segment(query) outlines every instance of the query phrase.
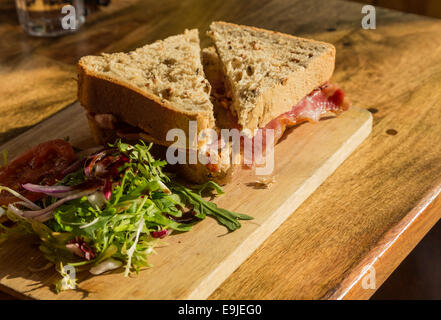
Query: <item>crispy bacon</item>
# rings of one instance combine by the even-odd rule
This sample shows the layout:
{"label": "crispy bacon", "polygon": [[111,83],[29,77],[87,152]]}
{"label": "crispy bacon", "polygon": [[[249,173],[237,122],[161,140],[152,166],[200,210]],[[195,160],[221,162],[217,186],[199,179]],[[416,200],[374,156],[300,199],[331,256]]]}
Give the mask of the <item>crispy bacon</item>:
{"label": "crispy bacon", "polygon": [[[330,112],[335,114],[339,114],[347,110],[350,106],[350,101],[345,96],[343,90],[336,85],[327,83],[315,90],[293,107],[292,110],[281,115],[269,122],[265,127],[260,129],[254,137],[252,142],[254,154],[263,155],[266,144],[266,138],[267,130],[270,129],[274,130],[274,144],[276,144],[282,137],[284,133],[288,128],[307,121],[314,123],[318,122],[325,115]],[[245,163],[251,163],[250,159],[246,159]]]}
{"label": "crispy bacon", "polygon": [[270,129],[274,130],[275,143],[280,139],[287,128],[294,126],[307,121],[315,123],[319,121],[326,113],[331,112],[337,114],[347,110],[351,103],[345,98],[345,94],[337,85],[331,84],[325,84],[325,85],[315,90],[301,101],[288,112],[283,114],[269,122],[262,130]]}
{"label": "crispy bacon", "polygon": [[[327,83],[315,90],[302,100],[289,111],[279,116],[271,121],[263,128],[259,129],[251,140],[252,152],[248,153],[243,152],[246,138],[241,139],[241,147],[244,163],[246,168],[252,164],[261,161],[265,153],[266,143],[266,136],[269,129],[274,130],[274,145],[282,138],[284,133],[288,128],[308,121],[314,123],[318,122],[322,117],[329,113],[338,114],[347,110],[350,106],[350,102],[345,96],[343,90],[336,85]],[[231,129],[236,128],[240,129],[236,119],[231,112],[223,110],[226,115],[220,114],[224,117],[222,123]],[[218,154],[220,147],[225,144],[220,136],[218,143],[208,146],[209,151]],[[209,163],[206,166],[209,171],[216,172],[221,169],[218,163]]]}

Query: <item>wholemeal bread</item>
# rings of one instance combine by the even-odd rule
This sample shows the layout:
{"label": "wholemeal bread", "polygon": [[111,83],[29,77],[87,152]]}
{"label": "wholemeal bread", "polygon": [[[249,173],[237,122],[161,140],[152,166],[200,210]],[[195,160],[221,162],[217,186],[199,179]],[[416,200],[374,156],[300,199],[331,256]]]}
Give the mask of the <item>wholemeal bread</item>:
{"label": "wholemeal bread", "polygon": [[225,78],[223,71],[223,67],[218,55],[214,46],[210,46],[210,47],[202,49],[202,62],[204,70],[205,75],[211,86],[211,95],[219,98],[223,98],[229,96],[231,97],[229,92],[229,88],[225,87],[229,84],[228,83]]}
{"label": "wholemeal bread", "polygon": [[226,93],[231,95],[232,102],[230,106],[231,111],[237,118],[238,124],[244,129],[249,129],[251,134],[257,129],[263,127],[271,120],[288,111],[309,93],[330,79],[334,70],[335,60],[335,48],[331,44],[300,38],[285,34],[246,26],[242,26],[224,22],[212,22],[208,34],[212,39],[221,62],[226,82]]}
{"label": "wholemeal bread", "polygon": [[[120,120],[133,126],[140,128],[157,140],[166,142],[167,131],[174,128],[183,129],[189,139],[189,120],[197,121],[197,132],[214,126],[213,108],[210,99],[210,85],[205,77],[201,61],[198,31],[195,29],[145,46],[128,53],[103,54],[99,56],[86,56],[80,59],[78,66],[78,97],[81,104],[92,114],[111,114]],[[192,141],[188,141],[187,147],[193,147],[204,144],[203,140],[197,143],[197,134]]]}
{"label": "wholemeal bread", "polygon": [[202,61],[205,74],[212,87],[211,94],[211,98],[213,105],[214,115],[217,129],[228,129],[237,128],[239,129],[236,118],[229,109],[232,102],[231,95],[231,91],[229,88],[228,82],[224,76],[222,64],[214,46],[202,49]]}

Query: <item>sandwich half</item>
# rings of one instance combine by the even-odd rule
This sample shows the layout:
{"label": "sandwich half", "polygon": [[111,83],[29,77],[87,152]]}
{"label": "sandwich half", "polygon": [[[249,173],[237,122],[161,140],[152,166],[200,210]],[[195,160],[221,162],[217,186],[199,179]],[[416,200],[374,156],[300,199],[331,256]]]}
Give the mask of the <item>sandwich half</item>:
{"label": "sandwich half", "polygon": [[203,50],[204,69],[212,86],[212,99],[214,104],[216,118],[219,126],[227,128],[238,128],[246,132],[251,138],[261,129],[274,129],[275,142],[280,139],[287,127],[306,121],[316,122],[323,116],[330,112],[337,114],[345,110],[350,106],[341,89],[328,83],[334,71],[335,59],[335,49],[333,45],[323,42],[301,38],[286,34],[223,22],[213,22],[208,33],[215,46]]}
{"label": "sandwich half", "polygon": [[[142,47],[128,53],[103,54],[99,56],[86,56],[81,58],[78,64],[78,97],[81,104],[88,112],[87,116],[92,133],[96,141],[102,144],[113,143],[117,137],[130,141],[141,139],[147,142],[153,142],[156,155],[164,159],[168,147],[178,141],[167,141],[167,133],[173,129],[183,130],[187,141],[178,145],[186,154],[186,159],[189,159],[189,154],[206,147],[209,143],[208,139],[198,139],[199,133],[203,130],[214,127],[215,123],[210,95],[211,87],[204,74],[201,59],[198,30],[194,29],[181,34],[164,39]],[[209,163],[177,164],[174,168],[185,177],[194,182],[201,183],[210,179],[221,181],[229,178],[231,166],[219,162],[215,165]],[[190,120],[198,126],[194,135],[190,133]]]}
{"label": "sandwich half", "polygon": [[[182,129],[189,138],[189,120],[197,123],[198,133],[203,130],[214,126],[214,120],[210,93],[211,87],[205,77],[201,63],[199,39],[197,28],[180,35],[172,36],[164,40],[157,41],[128,53],[103,54],[99,56],[86,56],[81,58],[78,64],[78,97],[81,104],[93,115],[112,114],[118,120],[140,129],[153,138],[155,142],[164,145],[170,145],[173,141],[167,141],[166,137],[169,130],[176,128]],[[196,146],[201,144],[194,140],[187,143],[191,146]],[[112,120],[99,117],[103,121]]]}

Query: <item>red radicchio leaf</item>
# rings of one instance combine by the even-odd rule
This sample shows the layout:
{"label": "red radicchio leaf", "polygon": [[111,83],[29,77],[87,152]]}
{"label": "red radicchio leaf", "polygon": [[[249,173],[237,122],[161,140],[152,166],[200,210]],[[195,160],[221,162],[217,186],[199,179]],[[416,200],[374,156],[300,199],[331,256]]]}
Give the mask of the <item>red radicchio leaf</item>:
{"label": "red radicchio leaf", "polygon": [[92,248],[90,248],[84,240],[84,239],[80,237],[76,237],[68,242],[65,247],[74,254],[81,257],[86,259],[87,260],[91,260],[95,258],[95,253],[94,253]]}
{"label": "red radicchio leaf", "polygon": [[89,178],[97,180],[104,181],[103,192],[106,200],[109,200],[111,198],[112,188],[112,183],[114,180],[118,181],[120,173],[119,168],[123,166],[125,163],[130,162],[130,158],[124,155],[115,155],[116,149],[107,149],[96,153],[89,156],[85,162],[84,169],[84,174]]}
{"label": "red radicchio leaf", "polygon": [[128,157],[124,155],[114,155],[115,149],[109,149],[100,152],[91,156],[87,159],[86,164],[84,170],[85,175],[89,177],[93,176],[93,177],[101,179],[111,179],[119,176],[119,171],[118,169],[126,163],[130,161]]}
{"label": "red radicchio leaf", "polygon": [[157,238],[163,238],[169,234],[172,233],[167,230],[168,229],[162,229],[164,230],[156,231],[151,232],[152,237]]}
{"label": "red radicchio leaf", "polygon": [[103,192],[106,199],[107,200],[109,200],[111,196],[112,190],[112,184],[111,180],[106,180],[104,185]]}

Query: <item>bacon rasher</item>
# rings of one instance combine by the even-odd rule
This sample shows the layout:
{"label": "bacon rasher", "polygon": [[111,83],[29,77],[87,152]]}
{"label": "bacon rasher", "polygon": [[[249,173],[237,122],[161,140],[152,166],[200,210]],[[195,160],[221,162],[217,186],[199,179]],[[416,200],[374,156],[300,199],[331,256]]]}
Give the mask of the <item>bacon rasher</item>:
{"label": "bacon rasher", "polygon": [[[312,92],[291,109],[292,110],[281,115],[271,121],[263,128],[259,129],[254,137],[252,142],[254,154],[263,156],[266,144],[266,134],[268,129],[274,130],[274,145],[280,140],[287,129],[291,127],[308,121],[316,124],[322,117],[330,113],[330,112],[337,115],[347,110],[350,106],[350,101],[345,96],[343,90],[336,85],[327,83]],[[249,159],[246,159],[245,163],[253,162]]]}

